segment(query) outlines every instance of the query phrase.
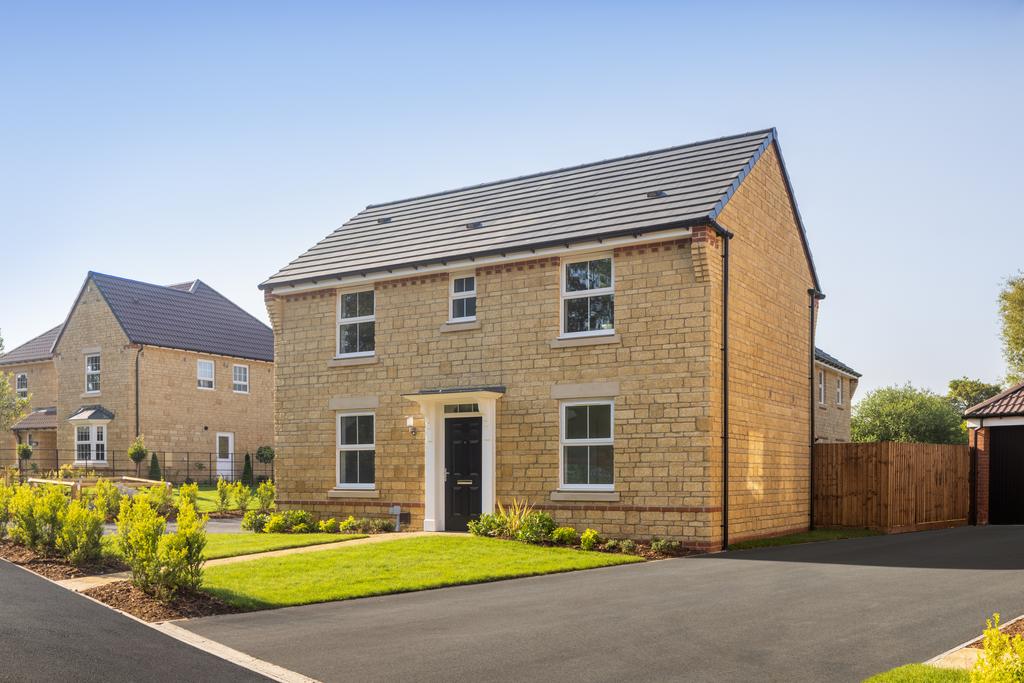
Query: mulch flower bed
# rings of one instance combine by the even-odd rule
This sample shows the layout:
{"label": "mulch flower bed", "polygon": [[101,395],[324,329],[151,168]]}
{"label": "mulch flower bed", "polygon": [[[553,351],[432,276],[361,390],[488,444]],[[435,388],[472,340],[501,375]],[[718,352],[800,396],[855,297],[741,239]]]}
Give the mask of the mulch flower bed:
{"label": "mulch flower bed", "polygon": [[0,541],[0,558],[26,568],[49,579],[57,581],[86,576],[108,574],[127,570],[127,566],[118,559],[106,557],[102,558],[96,563],[79,567],[69,564],[60,558],[45,556],[10,541]]}
{"label": "mulch flower bed", "polygon": [[151,622],[201,617],[241,611],[206,593],[189,591],[182,591],[172,600],[163,602],[145,593],[129,581],[125,580],[96,587],[83,591],[84,594],[110,606],[128,613],[145,621]]}
{"label": "mulch flower bed", "polygon": [[[1024,637],[1024,619],[1017,619],[1019,620],[1007,624],[1001,625],[999,631],[1012,637],[1017,635]],[[971,643],[968,647],[979,649],[984,648],[983,639],[981,637],[976,641]]]}

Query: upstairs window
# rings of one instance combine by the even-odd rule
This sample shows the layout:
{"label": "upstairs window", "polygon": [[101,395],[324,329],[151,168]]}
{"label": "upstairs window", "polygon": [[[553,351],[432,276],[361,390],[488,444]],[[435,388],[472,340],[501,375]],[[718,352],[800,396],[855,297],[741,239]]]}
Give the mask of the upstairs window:
{"label": "upstairs window", "polygon": [[76,463],[106,463],[105,439],[105,427],[101,425],[83,425],[76,427]]}
{"label": "upstairs window", "polygon": [[613,405],[611,401],[562,403],[561,447],[562,451],[562,477],[561,488],[569,490],[613,490],[614,473]]}
{"label": "upstairs window", "polygon": [[371,290],[341,294],[339,299],[338,318],[338,357],[372,356],[375,351],[375,292]]}
{"label": "upstairs window", "polygon": [[245,365],[234,365],[232,369],[232,377],[233,391],[237,393],[249,393],[249,368]]}
{"label": "upstairs window", "polygon": [[458,322],[471,321],[476,319],[476,290],[475,275],[464,275],[451,278],[450,293],[451,304],[450,309],[450,322]]}
{"label": "upstairs window", "polygon": [[613,260],[610,256],[564,263],[562,282],[562,336],[582,336],[608,334],[614,333],[614,293]]}
{"label": "upstairs window", "polygon": [[85,362],[86,393],[96,393],[100,392],[101,384],[101,358],[99,354],[86,355]]}
{"label": "upstairs window", "polygon": [[842,407],[844,400],[844,382],[842,377],[838,377],[836,381],[836,405]]}
{"label": "upstairs window", "polygon": [[28,394],[28,378],[26,373],[18,373],[16,376],[16,393],[19,398],[27,398]]}
{"label": "upstairs window", "polygon": [[823,370],[818,370],[818,398],[819,404],[825,405],[826,401],[825,376]]}
{"label": "upstairs window", "polygon": [[337,473],[338,488],[361,489],[373,489],[375,484],[375,415],[371,413],[339,413],[337,431],[338,454]]}
{"label": "upstairs window", "polygon": [[214,361],[208,360],[197,360],[197,388],[202,389],[211,390],[215,389],[215,365]]}

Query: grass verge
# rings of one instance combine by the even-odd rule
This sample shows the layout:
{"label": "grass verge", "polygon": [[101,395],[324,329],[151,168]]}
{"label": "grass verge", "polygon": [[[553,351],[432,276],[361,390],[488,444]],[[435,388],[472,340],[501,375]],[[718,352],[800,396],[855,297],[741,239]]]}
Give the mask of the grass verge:
{"label": "grass verge", "polygon": [[880,532],[867,529],[815,529],[815,530],[775,537],[738,542],[729,546],[729,550],[738,550],[767,547],[771,547],[822,541],[856,538],[880,535]]}
{"label": "grass verge", "polygon": [[239,609],[254,610],[340,600],[608,566],[643,561],[634,556],[530,545],[512,541],[464,536],[429,536],[259,560],[206,568],[203,589]]}
{"label": "grass verge", "polygon": [[[283,549],[346,541],[366,537],[362,534],[335,534],[321,533],[298,534],[208,533],[204,556],[207,560],[251,554]],[[115,536],[107,535],[102,538],[105,552],[115,557],[119,556]]]}
{"label": "grass verge", "polygon": [[940,668],[923,664],[909,664],[892,669],[865,679],[864,683],[959,683],[969,681],[969,672],[965,670]]}

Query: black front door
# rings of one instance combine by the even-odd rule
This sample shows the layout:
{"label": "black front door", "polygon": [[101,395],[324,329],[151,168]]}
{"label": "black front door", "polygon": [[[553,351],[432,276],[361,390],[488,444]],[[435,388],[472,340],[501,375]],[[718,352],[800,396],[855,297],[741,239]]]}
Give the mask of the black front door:
{"label": "black front door", "polygon": [[990,428],[989,513],[989,523],[994,524],[1024,524],[1024,426]]}
{"label": "black front door", "polygon": [[481,471],[482,449],[481,440],[482,422],[480,417],[466,417],[445,419],[445,466],[446,470],[445,491],[445,529],[451,531],[465,531],[470,520],[479,517],[481,510]]}

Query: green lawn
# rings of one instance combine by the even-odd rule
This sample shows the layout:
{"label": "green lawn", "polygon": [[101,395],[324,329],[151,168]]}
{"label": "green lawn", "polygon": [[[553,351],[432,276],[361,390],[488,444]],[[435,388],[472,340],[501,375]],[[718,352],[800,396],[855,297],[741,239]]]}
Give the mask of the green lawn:
{"label": "green lawn", "polygon": [[755,548],[780,546],[821,541],[855,538],[880,535],[880,532],[867,529],[815,529],[815,530],[776,537],[739,542],[729,546],[730,550],[741,550]]}
{"label": "green lawn", "polygon": [[[203,555],[207,560],[283,549],[344,541],[366,537],[360,534],[334,534],[320,533],[298,534],[208,533],[207,545]],[[109,535],[103,537],[103,543],[106,551],[114,555],[118,554],[115,536]]]}
{"label": "green lawn", "polygon": [[892,669],[865,679],[864,683],[960,683],[969,681],[969,672],[965,670],[953,669],[947,669],[921,664],[911,664]]}
{"label": "green lawn", "polygon": [[581,551],[565,548],[545,547],[504,540],[466,536],[428,536],[259,560],[206,568],[203,589],[242,609],[263,609],[347,599],[607,566],[642,561],[636,556]]}

